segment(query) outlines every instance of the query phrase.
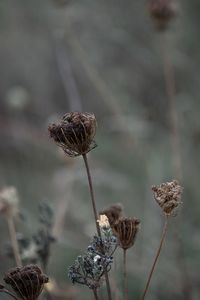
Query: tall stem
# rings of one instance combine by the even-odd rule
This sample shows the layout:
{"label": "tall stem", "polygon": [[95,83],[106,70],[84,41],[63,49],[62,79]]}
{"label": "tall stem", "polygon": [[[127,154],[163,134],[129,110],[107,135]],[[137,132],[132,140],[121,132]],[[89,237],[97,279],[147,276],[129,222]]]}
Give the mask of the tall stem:
{"label": "tall stem", "polygon": [[166,216],[165,219],[165,223],[164,225],[162,234],[160,242],[155,258],[152,266],[150,272],[145,288],[141,299],[144,300],[149,287],[152,276],[158,259],[161,252],[162,246],[166,235],[168,223],[168,216]]}
{"label": "tall stem", "polygon": [[126,256],[126,249],[124,249],[123,252],[123,267],[124,283],[124,299],[127,300],[128,300],[128,291],[127,276],[127,271]]}
{"label": "tall stem", "polygon": [[96,289],[93,289],[94,296],[95,300],[99,300],[98,294]]}
{"label": "tall stem", "polygon": [[[97,232],[98,235],[101,239],[101,233],[99,223],[97,222],[98,218],[98,214],[97,212],[95,200],[93,187],[91,173],[90,175],[89,163],[88,165],[87,155],[85,154],[81,155],[83,156],[84,161],[87,173],[88,180],[90,193],[92,204],[95,221]],[[107,271],[105,271],[106,286],[107,288],[108,300],[112,300],[111,293],[111,291],[109,279]],[[102,248],[103,252],[105,251]]]}
{"label": "tall stem", "polygon": [[17,267],[22,266],[22,263],[21,258],[19,253],[19,249],[18,242],[16,236],[16,232],[13,217],[9,215],[7,215],[6,218],[8,226],[9,233],[12,247],[15,260]]}

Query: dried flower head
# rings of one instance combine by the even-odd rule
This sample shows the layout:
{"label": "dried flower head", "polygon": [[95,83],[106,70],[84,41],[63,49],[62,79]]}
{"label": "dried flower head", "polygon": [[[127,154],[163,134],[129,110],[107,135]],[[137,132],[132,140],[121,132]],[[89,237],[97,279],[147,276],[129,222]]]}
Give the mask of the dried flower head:
{"label": "dried flower head", "polygon": [[73,157],[85,154],[91,150],[96,147],[96,145],[93,139],[95,135],[96,131],[96,119],[94,114],[89,113],[69,112],[71,113],[66,113],[58,124],[50,124],[48,128],[50,135],[54,140],[63,150],[68,156]]}
{"label": "dried flower head", "polygon": [[4,280],[8,285],[10,285],[15,292],[19,299],[24,300],[37,300],[43,289],[44,285],[44,284],[48,282],[48,277],[44,274],[42,272],[40,268],[36,265],[26,265],[28,266],[14,268],[8,271],[9,272],[5,275]]}
{"label": "dried flower head", "polygon": [[109,221],[111,227],[118,221],[120,217],[122,217],[123,212],[123,208],[121,204],[117,204],[113,205],[101,211],[100,214],[102,214],[106,215]]}
{"label": "dried flower head", "polygon": [[182,202],[181,203],[182,188],[176,180],[174,180],[171,182],[162,183],[161,185],[157,186],[152,186],[152,189],[154,193],[154,197],[156,201],[163,210],[166,215],[171,215],[172,213]]}
{"label": "dried flower head", "polygon": [[118,220],[118,221],[113,227],[113,234],[118,238],[121,248],[124,248],[122,249],[126,250],[131,247],[132,247],[135,241],[136,236],[139,229],[140,220],[139,220],[135,218],[122,218]]}
{"label": "dried flower head", "polygon": [[110,228],[109,220],[108,219],[106,215],[104,214],[100,214],[99,220],[96,221],[98,222],[100,227],[102,228],[106,228],[104,229],[109,228]]}
{"label": "dried flower head", "polygon": [[12,216],[16,216],[18,212],[18,202],[19,204],[18,194],[16,188],[12,186],[8,187],[6,187],[1,190],[0,193],[0,213],[1,213]]}
{"label": "dried flower head", "polygon": [[160,30],[165,30],[167,27],[171,19],[176,16],[177,9],[176,5],[175,0],[149,0],[148,3],[148,9],[151,16],[154,22],[157,29]]}

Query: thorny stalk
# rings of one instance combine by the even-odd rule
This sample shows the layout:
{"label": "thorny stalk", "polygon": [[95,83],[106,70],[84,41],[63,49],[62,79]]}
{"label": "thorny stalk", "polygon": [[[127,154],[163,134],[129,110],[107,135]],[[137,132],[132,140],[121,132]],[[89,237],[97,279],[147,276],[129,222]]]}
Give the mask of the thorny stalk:
{"label": "thorny stalk", "polygon": [[[91,176],[88,162],[86,154],[82,154],[85,165],[87,173],[88,180],[90,193],[92,203],[93,211],[94,214],[96,227],[98,236],[101,238],[101,232],[99,224],[97,221],[98,220],[98,216],[96,206],[95,200],[93,187],[92,180]],[[112,300],[111,293],[111,291],[109,279],[107,271],[105,271],[105,275],[106,283],[108,298],[110,300]]]}
{"label": "thorny stalk", "polygon": [[22,263],[19,251],[19,248],[16,236],[16,232],[13,218],[12,216],[8,214],[6,217],[7,222],[8,226],[9,233],[12,247],[15,260],[17,267],[22,266]]}
{"label": "thorny stalk", "polygon": [[162,247],[167,231],[168,221],[168,217],[166,214],[165,219],[165,221],[162,234],[160,242],[155,258],[149,274],[149,276],[144,290],[141,300],[144,300],[149,287],[152,276],[158,259],[161,252]]}
{"label": "thorny stalk", "polygon": [[128,291],[127,276],[127,256],[126,249],[123,249],[123,269],[124,285],[124,300],[128,300]]}

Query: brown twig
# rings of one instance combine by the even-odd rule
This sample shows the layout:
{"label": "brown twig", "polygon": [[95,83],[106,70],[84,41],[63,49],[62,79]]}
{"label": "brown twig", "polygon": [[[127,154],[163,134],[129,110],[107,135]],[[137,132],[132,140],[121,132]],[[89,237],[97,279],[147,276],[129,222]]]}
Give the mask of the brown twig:
{"label": "brown twig", "polygon": [[155,258],[152,266],[150,272],[145,288],[141,299],[144,300],[149,287],[152,276],[158,259],[161,252],[162,246],[166,235],[168,223],[168,216],[166,216],[165,219],[165,223],[164,225],[162,234],[160,242]]}
{"label": "brown twig", "polygon": [[[95,221],[97,232],[98,235],[101,239],[101,232],[99,224],[97,221],[98,220],[98,216],[96,206],[95,200],[93,187],[92,180],[88,163],[87,156],[86,154],[82,154],[85,165],[87,173],[88,180],[90,193],[92,204]],[[107,271],[105,273],[106,284],[108,297],[109,300],[112,300],[111,293],[111,291],[109,279]]]}
{"label": "brown twig", "polygon": [[127,300],[128,300],[128,291],[127,276],[127,270],[126,255],[126,249],[123,249],[123,267],[124,283],[124,299]]}
{"label": "brown twig", "polygon": [[15,260],[17,266],[22,266],[22,263],[21,258],[19,252],[19,248],[16,236],[16,232],[13,218],[12,216],[8,214],[6,217],[7,222],[8,226],[9,233],[12,247]]}
{"label": "brown twig", "polygon": [[99,300],[98,294],[96,289],[93,289],[94,296],[95,300]]}

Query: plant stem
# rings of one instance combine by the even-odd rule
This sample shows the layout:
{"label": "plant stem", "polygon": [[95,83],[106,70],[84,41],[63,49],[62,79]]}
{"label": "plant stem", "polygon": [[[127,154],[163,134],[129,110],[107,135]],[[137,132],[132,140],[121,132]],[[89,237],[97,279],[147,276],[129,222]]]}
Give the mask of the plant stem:
{"label": "plant stem", "polygon": [[124,249],[123,252],[123,266],[124,270],[123,268],[124,282],[124,299],[127,300],[128,300],[128,292],[127,277],[127,271],[126,256],[126,249]]}
{"label": "plant stem", "polygon": [[9,295],[16,300],[19,300],[17,296],[11,292],[4,288],[0,290],[0,292],[4,292],[4,293]]}
{"label": "plant stem", "polygon": [[[85,165],[87,173],[88,180],[90,193],[92,204],[95,221],[97,232],[98,235],[101,239],[101,232],[99,224],[97,221],[98,219],[98,214],[97,212],[95,200],[93,187],[91,174],[90,173],[89,165],[88,163],[87,156],[86,154],[82,154]],[[112,300],[111,293],[111,291],[109,279],[107,271],[105,271],[106,286],[107,288],[108,300]],[[103,252],[104,252],[103,248],[102,251]]]}
{"label": "plant stem", "polygon": [[16,232],[13,217],[9,215],[7,215],[6,218],[8,226],[9,233],[12,247],[15,260],[17,267],[22,266],[22,263],[21,258],[19,253],[19,249],[18,242],[16,236]]}
{"label": "plant stem", "polygon": [[99,300],[98,293],[97,294],[97,289],[93,289],[94,296],[95,300]]}
{"label": "plant stem", "polygon": [[166,216],[165,219],[165,223],[164,225],[162,234],[160,242],[155,258],[152,266],[150,272],[145,288],[145,290],[144,291],[141,299],[144,300],[149,287],[152,276],[158,259],[161,252],[162,246],[166,235],[168,223],[168,216]]}

